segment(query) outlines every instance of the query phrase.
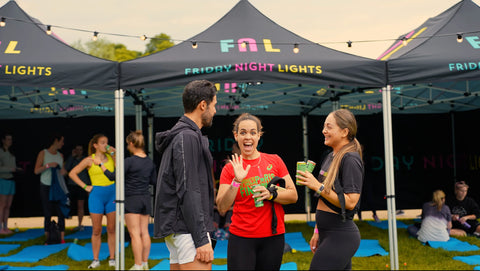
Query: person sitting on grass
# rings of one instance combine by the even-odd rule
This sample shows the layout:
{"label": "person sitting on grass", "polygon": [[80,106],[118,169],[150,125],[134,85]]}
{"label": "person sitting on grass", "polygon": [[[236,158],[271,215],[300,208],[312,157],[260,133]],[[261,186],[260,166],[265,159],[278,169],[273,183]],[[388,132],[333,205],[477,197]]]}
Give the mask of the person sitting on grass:
{"label": "person sitting on grass", "polygon": [[467,236],[467,234],[474,235],[480,238],[480,224],[477,220],[480,216],[480,209],[478,205],[473,198],[467,196],[469,186],[464,181],[460,181],[455,183],[455,197],[447,202],[447,204],[450,208],[452,213],[452,229],[450,233],[451,236]]}
{"label": "person sitting on grass", "polygon": [[422,242],[435,241],[449,241],[449,233],[452,227],[451,218],[452,216],[449,207],[445,203],[445,193],[441,190],[437,190],[433,192],[432,201],[424,203],[422,209],[422,219],[421,223],[416,223],[408,227],[408,231],[411,236],[415,237]]}

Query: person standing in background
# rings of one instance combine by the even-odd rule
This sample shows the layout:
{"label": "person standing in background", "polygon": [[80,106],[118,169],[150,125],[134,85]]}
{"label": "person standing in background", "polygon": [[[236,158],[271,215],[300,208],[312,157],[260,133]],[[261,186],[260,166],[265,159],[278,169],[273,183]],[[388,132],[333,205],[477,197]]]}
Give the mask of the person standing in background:
{"label": "person standing in background", "polygon": [[[96,134],[90,141],[88,147],[89,156],[85,158],[76,166],[70,171],[69,176],[73,181],[83,189],[90,193],[88,201],[89,212],[92,222],[92,237],[91,237],[93,257],[93,262],[88,266],[89,270],[100,266],[99,255],[101,246],[102,224],[103,215],[107,217],[107,240],[110,257],[108,263],[110,267],[115,267],[115,232],[116,210],[115,201],[116,197],[115,182],[115,148],[109,146],[107,136],[100,134]],[[92,185],[88,185],[79,178],[79,173],[88,168],[88,171]]]}
{"label": "person standing in background", "polygon": [[126,138],[127,149],[133,155],[125,159],[124,167],[125,177],[125,220],[131,240],[135,264],[130,270],[149,270],[148,259],[150,253],[151,241],[148,229],[149,219],[152,210],[151,201],[149,190],[149,185],[155,185],[157,176],[155,164],[147,155],[144,150],[145,140],[141,130],[130,133]]}
{"label": "person standing in background", "polygon": [[10,149],[13,143],[13,139],[11,133],[4,133],[1,137],[2,146],[0,149],[0,234],[9,234],[13,232],[8,228],[8,217],[9,219],[11,205],[16,191],[14,176],[14,173],[22,171],[22,169],[16,166],[16,159],[11,150]]}
{"label": "person standing in background", "polygon": [[160,155],[161,159],[158,176],[155,200],[154,234],[156,238],[165,238],[165,242],[170,252],[170,269],[175,270],[183,269],[190,270],[212,269],[213,253],[212,235],[215,229],[213,223],[214,198],[213,159],[209,149],[209,142],[207,137],[202,135],[201,128],[211,126],[216,112],[215,106],[217,102],[215,84],[206,80],[195,80],[186,85],[182,95],[184,114],[170,130],[157,133],[155,142],[156,148]]}
{"label": "person standing in background", "polygon": [[59,203],[49,200],[50,190],[52,183],[52,177],[53,168],[59,168],[62,175],[68,174],[63,166],[64,156],[58,151],[64,146],[64,137],[58,134],[54,134],[51,139],[49,147],[40,151],[37,157],[35,165],[34,172],[36,175],[40,175],[40,193],[44,216],[44,225],[46,240],[48,240],[48,231],[52,215],[52,209],[55,208],[58,216],[58,224],[61,235],[61,243],[65,243],[64,239],[65,223],[65,217],[61,211]]}
{"label": "person standing in background", "polygon": [[[75,201],[77,205],[78,226],[73,229],[76,231],[80,231],[84,230],[82,223],[85,212],[85,202],[88,198],[88,192],[80,187],[73,181],[69,178],[68,182],[68,186],[72,202]],[[66,159],[65,164],[65,169],[69,172],[85,158],[83,147],[81,144],[77,144],[72,150],[72,154]],[[79,178],[86,184],[91,185],[90,178],[86,169],[85,169],[78,174]]]}

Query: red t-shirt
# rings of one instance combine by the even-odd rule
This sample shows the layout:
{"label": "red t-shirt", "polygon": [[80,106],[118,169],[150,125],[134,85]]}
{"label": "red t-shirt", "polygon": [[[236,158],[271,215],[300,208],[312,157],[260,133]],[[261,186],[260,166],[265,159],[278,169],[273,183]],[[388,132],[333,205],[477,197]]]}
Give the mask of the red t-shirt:
{"label": "red t-shirt", "polygon": [[[264,207],[255,207],[252,190],[254,185],[260,184],[266,187],[269,182],[276,176],[282,178],[289,174],[289,173],[283,161],[278,155],[270,154],[260,153],[260,157],[253,160],[247,160],[243,159],[243,166],[252,165],[246,178],[242,182],[237,193],[234,203],[231,225],[229,231],[233,234],[241,237],[254,238],[260,238],[273,236],[271,227],[272,225],[272,208],[271,204],[274,204],[277,220],[277,234],[285,234],[284,215],[283,205],[266,200],[264,200]],[[223,168],[220,179],[220,184],[226,184],[230,185],[234,177],[234,171],[230,162]]]}

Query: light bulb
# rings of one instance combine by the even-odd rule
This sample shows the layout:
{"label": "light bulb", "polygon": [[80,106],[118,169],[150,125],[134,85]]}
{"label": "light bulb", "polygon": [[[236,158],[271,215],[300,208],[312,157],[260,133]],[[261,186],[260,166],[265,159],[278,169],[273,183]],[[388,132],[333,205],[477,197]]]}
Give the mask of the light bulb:
{"label": "light bulb", "polygon": [[48,25],[47,26],[46,34],[51,35],[52,31],[51,32],[51,27],[52,26]]}
{"label": "light bulb", "polygon": [[2,17],[0,23],[0,27],[5,27],[6,24],[5,19],[6,21],[5,17]]}
{"label": "light bulb", "polygon": [[457,34],[457,41],[458,43],[462,43],[463,42],[463,38],[462,34]]}
{"label": "light bulb", "polygon": [[300,51],[299,50],[298,44],[294,44],[293,52],[296,54]]}
{"label": "light bulb", "polygon": [[95,41],[98,39],[98,32],[95,31],[92,37],[92,40]]}
{"label": "light bulb", "polygon": [[192,41],[192,47],[193,49],[197,49],[198,47],[198,45],[196,41]]}
{"label": "light bulb", "polygon": [[146,35],[142,35],[141,37],[140,35],[140,39],[144,41],[148,38],[147,37]]}

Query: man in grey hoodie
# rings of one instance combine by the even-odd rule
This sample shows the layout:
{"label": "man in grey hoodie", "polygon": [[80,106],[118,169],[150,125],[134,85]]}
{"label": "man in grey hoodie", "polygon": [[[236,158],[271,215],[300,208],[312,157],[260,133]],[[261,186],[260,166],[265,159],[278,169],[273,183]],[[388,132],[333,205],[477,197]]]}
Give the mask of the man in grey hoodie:
{"label": "man in grey hoodie", "polygon": [[161,156],[155,200],[154,231],[155,238],[164,238],[170,253],[170,264],[171,270],[192,270],[211,269],[213,258],[213,249],[211,241],[211,233],[215,230],[213,224],[214,198],[214,184],[212,172],[213,161],[209,148],[208,138],[202,135],[201,128],[211,126],[213,118],[216,112],[215,106],[217,102],[216,95],[216,89],[213,83],[205,80],[195,80],[186,85],[182,97],[185,113],[171,129],[166,131],[157,133],[155,145]]}

